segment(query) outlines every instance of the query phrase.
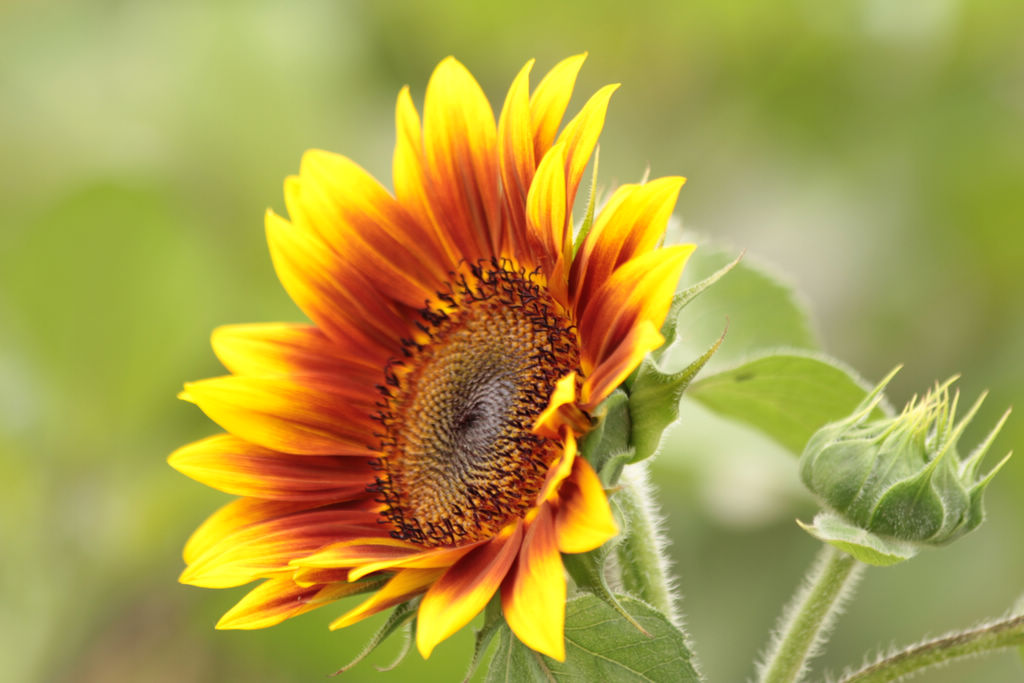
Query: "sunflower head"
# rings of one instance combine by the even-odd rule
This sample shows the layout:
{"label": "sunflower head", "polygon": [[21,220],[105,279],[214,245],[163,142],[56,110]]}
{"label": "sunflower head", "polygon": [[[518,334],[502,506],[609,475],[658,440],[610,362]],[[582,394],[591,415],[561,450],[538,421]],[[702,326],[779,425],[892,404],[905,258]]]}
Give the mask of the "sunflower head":
{"label": "sunflower head", "polygon": [[312,324],[233,325],[215,330],[212,346],[231,374],[188,384],[181,397],[195,403],[227,432],[186,446],[170,456],[172,466],[199,481],[240,497],[210,517],[186,543],[183,582],[208,587],[238,586],[262,579],[217,625],[222,628],[262,628],[352,594],[367,593],[366,600],[332,622],[335,629],[420,596],[416,641],[423,656],[474,617],[498,591],[507,624],[526,645],[557,659],[564,658],[563,628],[566,581],[560,554],[594,550],[618,533],[605,492],[591,465],[577,453],[577,440],[591,428],[591,414],[663,339],[659,332],[691,245],[658,247],[683,179],[667,178],[621,187],[610,196],[575,249],[571,213],[580,180],[596,146],[613,86],[602,87],[564,127],[562,123],[583,55],[558,63],[531,91],[529,62],[512,83],[497,121],[480,87],[462,65],[449,57],[437,67],[426,89],[422,121],[407,88],[399,93],[392,193],[347,158],[320,151],[306,152],[298,174],[284,183],[288,218],[267,212],[267,237],[278,278]]}

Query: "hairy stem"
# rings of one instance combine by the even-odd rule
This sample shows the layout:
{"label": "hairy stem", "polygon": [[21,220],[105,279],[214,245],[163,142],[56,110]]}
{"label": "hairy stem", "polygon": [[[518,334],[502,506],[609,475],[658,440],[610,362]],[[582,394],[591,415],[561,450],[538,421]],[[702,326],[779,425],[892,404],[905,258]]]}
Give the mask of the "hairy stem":
{"label": "hairy stem", "polygon": [[843,677],[840,683],[884,683],[898,680],[928,667],[942,664],[958,658],[981,654],[1005,648],[1024,645],[1024,615],[1017,615],[970,630],[954,633],[904,649]]}
{"label": "hairy stem", "polygon": [[649,483],[646,466],[639,464],[626,467],[619,482],[621,487],[615,498],[623,513],[627,526],[624,537],[617,546],[617,556],[623,588],[648,603],[662,613],[676,626],[681,626],[674,593],[674,589],[665,552],[667,543],[662,534],[660,518],[653,502],[653,492]]}
{"label": "hairy stem", "polygon": [[854,587],[865,565],[849,555],[829,545],[825,545],[805,578],[804,583],[787,607],[779,621],[767,654],[759,668],[759,682],[764,683],[793,683],[800,681],[807,668],[807,663],[817,652],[835,618],[841,611],[844,598]]}

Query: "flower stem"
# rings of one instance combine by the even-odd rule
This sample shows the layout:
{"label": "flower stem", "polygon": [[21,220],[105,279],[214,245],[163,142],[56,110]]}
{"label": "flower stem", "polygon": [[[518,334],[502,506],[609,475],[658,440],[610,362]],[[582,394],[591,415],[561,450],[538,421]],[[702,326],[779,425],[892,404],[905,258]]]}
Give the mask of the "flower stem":
{"label": "flower stem", "polygon": [[617,546],[617,556],[623,588],[646,602],[666,616],[675,626],[681,626],[675,598],[673,585],[665,552],[666,543],[661,530],[661,521],[653,502],[654,496],[648,478],[647,468],[642,463],[625,467],[620,482],[621,489],[615,497],[627,524],[624,537]]}
{"label": "flower stem", "polygon": [[835,618],[841,611],[844,598],[854,587],[865,565],[854,558],[830,545],[825,545],[805,578],[804,583],[786,609],[779,621],[767,655],[759,668],[759,682],[764,683],[794,683],[800,680],[807,669],[807,663],[815,654]]}
{"label": "flower stem", "polygon": [[897,680],[913,672],[958,658],[980,654],[1004,648],[1024,645],[1024,615],[1017,615],[970,630],[955,633],[910,647],[878,661],[842,678],[840,683],[884,683]]}

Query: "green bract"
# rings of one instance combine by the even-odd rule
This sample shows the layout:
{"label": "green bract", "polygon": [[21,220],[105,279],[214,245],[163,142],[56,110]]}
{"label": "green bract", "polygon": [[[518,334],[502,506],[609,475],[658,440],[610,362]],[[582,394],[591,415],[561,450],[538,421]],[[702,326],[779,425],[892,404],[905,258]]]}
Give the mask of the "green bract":
{"label": "green bract", "polygon": [[[954,421],[959,393],[949,394],[954,378],[936,386],[919,401],[916,396],[896,418],[874,419],[870,418],[895,370],[866,397],[851,416],[823,427],[811,437],[800,459],[801,480],[840,518],[846,530],[841,540],[828,530],[832,525],[816,524],[806,528],[813,534],[850,552],[850,531],[866,532],[861,545],[867,547],[911,546],[948,544],[979,525],[983,518],[982,493],[1006,458],[982,478],[977,474],[983,457],[1006,419],[1006,414],[986,438],[967,458],[961,458],[957,447],[960,436],[981,405],[985,395],[981,396],[959,422]],[[894,553],[904,559],[907,553]]]}

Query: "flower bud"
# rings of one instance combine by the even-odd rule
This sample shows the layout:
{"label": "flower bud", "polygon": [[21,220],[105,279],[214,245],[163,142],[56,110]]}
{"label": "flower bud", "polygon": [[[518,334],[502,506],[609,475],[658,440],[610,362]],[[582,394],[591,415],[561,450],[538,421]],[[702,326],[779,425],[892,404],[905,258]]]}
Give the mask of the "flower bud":
{"label": "flower bud", "polygon": [[1008,416],[1009,410],[985,439],[967,458],[960,458],[957,441],[985,398],[983,394],[959,422],[954,422],[960,392],[949,393],[955,377],[937,385],[920,400],[915,396],[899,416],[877,418],[883,390],[896,371],[892,372],[864,400],[851,416],[821,428],[809,441],[800,460],[801,477],[806,486],[849,526],[888,540],[915,545],[941,545],[951,542],[979,525],[983,519],[982,492],[1010,455],[983,477],[977,476],[981,460]]}

